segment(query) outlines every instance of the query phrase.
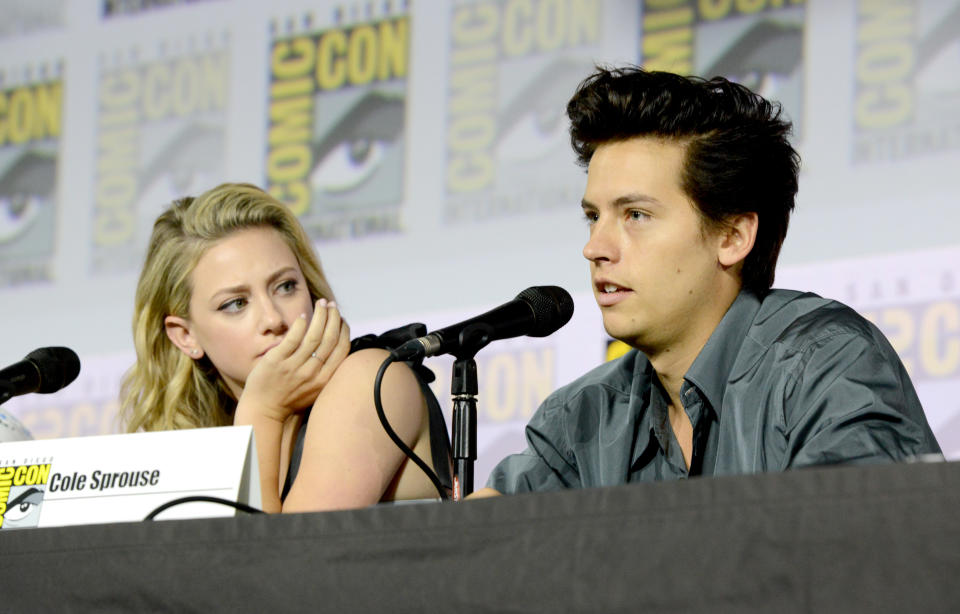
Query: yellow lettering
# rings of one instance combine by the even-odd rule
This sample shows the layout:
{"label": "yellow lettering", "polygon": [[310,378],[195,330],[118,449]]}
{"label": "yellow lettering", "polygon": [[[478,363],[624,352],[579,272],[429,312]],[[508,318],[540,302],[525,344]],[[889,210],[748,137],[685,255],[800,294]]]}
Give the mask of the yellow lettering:
{"label": "yellow lettering", "polygon": [[948,302],[938,302],[930,306],[924,314],[921,326],[921,361],[925,371],[932,377],[942,377],[955,372],[960,364],[960,308],[956,303]]}
{"label": "yellow lettering", "polygon": [[571,0],[570,18],[568,20],[568,41],[569,46],[598,41],[600,33],[600,6],[597,0]]}
{"label": "yellow lettering", "polygon": [[746,14],[750,14],[758,12],[766,8],[767,0],[737,0],[737,8],[739,12]]}
{"label": "yellow lettering", "polygon": [[451,160],[448,166],[447,177],[447,187],[454,192],[466,192],[478,190],[490,184],[494,174],[494,164],[491,155],[485,152],[481,152],[465,156],[460,156]]}
{"label": "yellow lettering", "polygon": [[34,138],[39,139],[50,137],[59,137],[61,129],[62,97],[62,82],[56,82],[42,86],[38,86],[35,90],[35,102],[38,119],[38,123]]}
{"label": "yellow lettering", "polygon": [[456,114],[476,112],[489,112],[496,104],[496,66],[491,64],[480,65],[458,70],[450,77],[452,91],[449,106],[450,111]]}
{"label": "yellow lettering", "polygon": [[226,77],[226,56],[222,54],[204,56],[200,58],[184,58],[171,62],[159,62],[151,64],[144,69],[143,82],[143,113],[145,118],[152,120],[173,116],[184,116],[196,112],[203,112],[225,107],[227,86]]}
{"label": "yellow lettering", "polygon": [[365,24],[348,31],[334,30],[322,34],[317,43],[316,79],[318,88],[325,90],[335,90],[347,85],[365,85],[374,80],[384,80],[406,76],[407,66],[409,27],[407,17],[377,24]]}
{"label": "yellow lettering", "polygon": [[341,31],[331,31],[323,35],[318,44],[317,81],[319,89],[332,90],[337,89],[342,86],[346,79],[347,73],[346,63],[344,57],[347,51],[347,39],[345,33]]}
{"label": "yellow lettering", "polygon": [[51,464],[46,464],[38,466],[38,472],[36,478],[35,484],[45,484],[48,482],[50,469],[51,469]]}
{"label": "yellow lettering", "polygon": [[131,206],[138,189],[137,167],[138,155],[138,117],[137,108],[143,81],[136,70],[130,69],[102,77],[100,88],[100,131],[98,137],[97,176],[95,187],[96,216],[94,223],[94,237],[96,245],[105,246],[119,245],[129,240],[133,233],[135,221]]}
{"label": "yellow lettering", "polygon": [[533,5],[531,0],[516,0],[507,5],[504,12],[503,36],[503,49],[506,54],[512,56],[525,55],[531,51],[533,44],[533,31],[529,23],[533,16]]}
{"label": "yellow lettering", "polygon": [[362,26],[354,29],[351,33],[348,51],[348,73],[351,84],[363,85],[368,83],[373,79],[377,66],[377,39],[375,30],[369,26]]}
{"label": "yellow lettering", "polygon": [[275,80],[281,80],[299,77],[310,72],[314,68],[316,50],[310,39],[306,37],[301,37],[288,42],[284,41],[275,43],[271,57],[271,70]]}
{"label": "yellow lettering", "polygon": [[6,93],[0,93],[0,146],[7,142],[17,144],[49,138],[60,134],[60,118],[61,86],[58,82],[49,84],[18,88]]}
{"label": "yellow lettering", "polygon": [[538,50],[548,51],[557,49],[564,41],[567,28],[566,19],[566,8],[562,0],[541,0],[538,6],[537,31]]}
{"label": "yellow lettering", "polygon": [[904,123],[913,113],[913,94],[910,79],[915,63],[913,6],[900,0],[861,0],[858,6],[858,22],[857,39],[859,46],[856,59],[857,93],[855,104],[855,122],[860,128],[873,129],[893,126]]}
{"label": "yellow lettering", "polygon": [[485,364],[486,378],[483,397],[482,397],[486,415],[493,421],[500,422],[514,418],[516,413],[518,374],[518,369],[515,358],[508,354],[499,354],[494,356]]}
{"label": "yellow lettering", "polygon": [[199,91],[197,109],[203,111],[215,109],[224,109],[226,105],[228,84],[228,61],[227,54],[220,54],[204,56],[200,61],[197,90]]}
{"label": "yellow lettering", "polygon": [[317,46],[311,38],[301,37],[289,42],[275,43],[271,65],[274,80],[271,86],[270,127],[268,132],[267,177],[270,194],[285,204],[298,216],[306,212],[310,202],[310,191],[304,179],[313,163],[313,157],[310,141],[312,134],[313,110],[313,80],[318,79],[327,54],[321,48],[324,38]]}
{"label": "yellow lettering", "polygon": [[195,109],[203,110],[203,91],[200,85],[200,74],[195,63],[188,61],[177,62],[173,78],[173,95],[174,113],[178,116],[184,116],[190,113]]}
{"label": "yellow lettering", "polygon": [[452,124],[448,137],[448,144],[451,150],[458,153],[477,150],[489,146],[492,142],[496,135],[496,124],[494,118],[488,115],[465,115],[457,118]]}
{"label": "yellow lettering", "polygon": [[915,331],[915,322],[913,316],[906,308],[891,308],[883,311],[883,323],[881,327],[893,347],[900,356],[903,363],[908,372],[912,373],[914,364],[910,356],[914,350],[914,345],[916,340]]}
{"label": "yellow lettering", "polygon": [[913,108],[913,93],[905,83],[896,83],[883,88],[877,88],[864,91],[857,97],[855,109],[858,126],[869,129],[886,127],[900,124],[912,114]]}
{"label": "yellow lettering", "polygon": [[865,43],[901,38],[907,38],[912,36],[914,28],[912,22],[914,9],[912,5],[901,0],[861,0],[858,7],[858,13],[861,22],[858,26],[857,37],[858,42]]}
{"label": "yellow lettering", "polygon": [[649,70],[669,71],[679,74],[690,74],[692,67],[692,28],[681,28],[670,30],[650,33],[644,36],[642,47],[645,67]]}
{"label": "yellow lettering", "polygon": [[312,78],[308,77],[302,77],[293,79],[281,81],[277,81],[271,84],[270,91],[271,99],[290,97],[308,94],[312,94],[314,90]]}
{"label": "yellow lettering", "polygon": [[143,97],[143,107],[144,117],[151,120],[159,119],[167,115],[172,105],[171,100],[172,91],[170,85],[171,77],[169,65],[165,63],[154,63],[147,68],[144,80]]}
{"label": "yellow lettering", "polygon": [[[448,101],[449,125],[447,139],[450,154],[447,162],[446,185],[451,192],[465,192],[479,190],[493,183],[495,167],[490,149],[497,133],[496,100],[497,66],[492,62],[496,59],[495,38],[499,21],[499,13],[495,4],[474,4],[459,7],[454,14],[452,28],[453,47],[451,56],[450,93]],[[508,4],[508,14],[517,15],[525,6],[521,3],[512,8]]]}
{"label": "yellow lettering", "polygon": [[310,201],[310,194],[306,182],[302,181],[295,181],[285,184],[271,185],[269,192],[273,197],[287,205],[295,215],[301,215],[306,212]]}
{"label": "yellow lettering", "polygon": [[860,83],[871,84],[884,83],[904,78],[908,75],[914,64],[914,49],[905,41],[892,41],[884,44],[871,45],[862,50],[857,59],[857,75]]}
{"label": "yellow lettering", "polygon": [[732,7],[732,0],[698,0],[698,12],[701,18],[705,20],[718,20],[728,15]]}
{"label": "yellow lettering", "polygon": [[313,98],[309,95],[299,97],[271,101],[269,114],[271,123],[268,136],[268,142],[271,147],[283,144],[309,142],[311,136],[312,122]]}
{"label": "yellow lettering", "polygon": [[268,177],[280,183],[286,183],[304,177],[309,169],[312,162],[312,153],[308,144],[286,144],[271,150],[267,162],[267,173]]}
{"label": "yellow lettering", "polygon": [[555,352],[551,347],[538,351],[531,351],[523,352],[521,356],[522,391],[521,396],[522,401],[520,409],[522,417],[530,417],[534,411],[552,391],[554,387],[555,366],[554,362]]}
{"label": "yellow lettering", "polygon": [[384,22],[379,25],[379,33],[380,51],[378,59],[378,76],[380,80],[407,76],[409,40],[409,23],[407,17],[391,22]]}
{"label": "yellow lettering", "polygon": [[472,46],[488,40],[495,36],[499,25],[499,14],[497,8],[494,4],[474,4],[459,7],[454,14],[452,32],[455,45],[460,46]]}

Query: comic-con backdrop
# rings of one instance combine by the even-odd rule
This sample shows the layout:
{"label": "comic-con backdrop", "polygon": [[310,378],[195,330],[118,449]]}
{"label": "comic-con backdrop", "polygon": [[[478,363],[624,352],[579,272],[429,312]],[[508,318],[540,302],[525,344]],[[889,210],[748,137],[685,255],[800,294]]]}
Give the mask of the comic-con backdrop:
{"label": "comic-con backdrop", "polygon": [[[0,0],[0,293],[3,315],[0,366],[14,363],[38,346],[65,345],[78,351],[83,365],[79,379],[59,394],[22,396],[3,405],[39,439],[114,432],[119,378],[133,361],[131,334],[133,289],[152,220],[169,201],[228,180],[258,183],[292,208],[316,243],[340,304],[356,335],[419,321],[434,329],[480,313],[535,285],[560,284],[576,296],[576,313],[571,323],[551,338],[499,341],[479,353],[479,482],[500,457],[523,446],[522,425],[549,392],[621,350],[603,332],[581,251],[587,233],[578,207],[585,179],[568,146],[565,101],[595,63],[633,63],[686,74],[725,75],[780,101],[795,126],[795,142],[804,160],[799,200],[777,274],[777,286],[811,290],[849,303],[879,325],[900,353],[920,392],[931,423],[949,458],[960,457],[960,213],[954,187],[960,163],[960,0],[488,0],[445,2],[422,0],[331,1],[259,0]],[[449,407],[450,361],[432,358],[438,396]]]}

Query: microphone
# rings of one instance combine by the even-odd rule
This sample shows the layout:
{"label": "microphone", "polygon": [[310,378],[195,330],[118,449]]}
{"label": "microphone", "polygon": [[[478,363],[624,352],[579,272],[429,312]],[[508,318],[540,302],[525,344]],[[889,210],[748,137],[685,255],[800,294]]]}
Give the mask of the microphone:
{"label": "microphone", "polygon": [[474,318],[447,327],[407,342],[393,351],[396,360],[405,361],[449,353],[459,358],[469,357],[492,341],[520,336],[544,337],[553,333],[569,321],[574,311],[573,299],[565,289],[554,286],[530,287],[519,293],[515,299]]}
{"label": "microphone", "polygon": [[35,392],[46,394],[56,392],[71,383],[80,373],[80,362],[76,353],[67,347],[48,347],[38,349],[28,354],[22,361],[0,370],[0,404],[14,396]]}

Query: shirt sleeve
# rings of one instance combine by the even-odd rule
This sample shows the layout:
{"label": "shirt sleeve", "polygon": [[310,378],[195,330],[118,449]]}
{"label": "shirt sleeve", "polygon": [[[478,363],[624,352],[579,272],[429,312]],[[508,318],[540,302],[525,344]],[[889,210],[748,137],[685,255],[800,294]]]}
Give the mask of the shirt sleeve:
{"label": "shirt sleeve", "polygon": [[491,473],[486,485],[505,494],[527,492],[561,490],[580,487],[579,474],[565,433],[563,402],[555,395],[545,400],[532,417],[525,430],[527,448],[523,452],[505,457]]}
{"label": "shirt sleeve", "polygon": [[873,463],[909,460],[929,454],[940,455],[940,448],[927,422],[922,407],[907,373],[894,350],[878,330],[872,330],[872,335],[855,332],[836,333],[815,342],[804,351],[798,364],[794,385],[787,388],[784,408],[788,450],[785,469],[837,463]]}

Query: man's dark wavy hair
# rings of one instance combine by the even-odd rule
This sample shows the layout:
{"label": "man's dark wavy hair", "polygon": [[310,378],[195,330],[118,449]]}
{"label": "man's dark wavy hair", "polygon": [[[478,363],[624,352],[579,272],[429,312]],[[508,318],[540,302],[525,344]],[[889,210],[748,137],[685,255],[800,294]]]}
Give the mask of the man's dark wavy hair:
{"label": "man's dark wavy hair", "polygon": [[720,77],[709,80],[631,67],[600,68],[581,83],[567,106],[567,113],[571,121],[571,142],[581,165],[586,167],[598,146],[637,137],[653,137],[677,140],[687,145],[680,186],[699,209],[705,228],[721,228],[730,216],[753,211],[758,214],[758,229],[755,243],[742,268],[742,286],[762,296],[772,287],[777,258],[786,233],[798,186],[799,156],[790,144],[791,122],[783,117],[780,104],[768,101],[743,86]]}

